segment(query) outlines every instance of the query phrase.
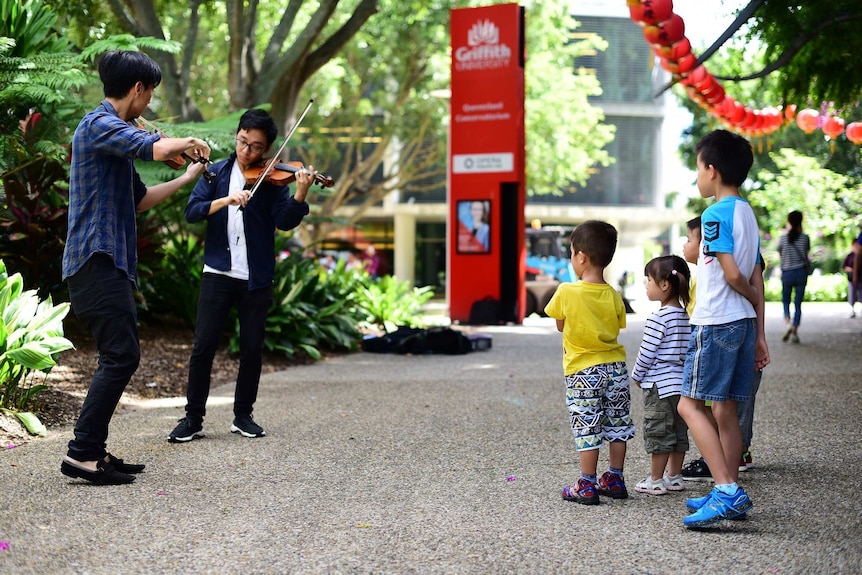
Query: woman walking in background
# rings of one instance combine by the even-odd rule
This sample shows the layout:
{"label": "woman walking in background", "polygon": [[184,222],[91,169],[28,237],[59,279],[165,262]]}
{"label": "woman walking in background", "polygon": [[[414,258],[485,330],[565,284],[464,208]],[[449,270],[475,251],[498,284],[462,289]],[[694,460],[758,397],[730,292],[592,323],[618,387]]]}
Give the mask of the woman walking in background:
{"label": "woman walking in background", "polygon": [[[788,232],[780,237],[778,251],[781,260],[782,284],[782,299],[784,315],[787,328],[782,340],[786,342],[799,343],[798,330],[801,319],[801,307],[805,292],[810,264],[809,256],[810,242],[809,236],[802,232],[803,213],[793,210],[788,216]],[[793,295],[794,313],[791,322],[790,307],[791,295]]]}

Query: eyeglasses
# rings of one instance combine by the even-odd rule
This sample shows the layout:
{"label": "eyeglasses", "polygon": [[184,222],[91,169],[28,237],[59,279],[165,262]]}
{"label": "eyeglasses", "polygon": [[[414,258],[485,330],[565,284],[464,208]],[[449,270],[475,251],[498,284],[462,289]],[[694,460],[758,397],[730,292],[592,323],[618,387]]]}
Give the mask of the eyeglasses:
{"label": "eyeglasses", "polygon": [[260,154],[265,150],[265,146],[258,143],[250,143],[240,138],[235,138],[236,146],[238,150],[245,148],[255,154]]}

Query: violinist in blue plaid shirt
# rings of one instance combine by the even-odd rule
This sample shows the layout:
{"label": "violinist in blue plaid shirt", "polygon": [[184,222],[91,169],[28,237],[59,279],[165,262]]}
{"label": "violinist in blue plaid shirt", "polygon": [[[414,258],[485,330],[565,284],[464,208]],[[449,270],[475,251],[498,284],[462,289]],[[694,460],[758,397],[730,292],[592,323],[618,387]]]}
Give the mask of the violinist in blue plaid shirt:
{"label": "violinist in blue plaid shirt", "polygon": [[72,309],[77,317],[92,333],[99,351],[99,360],[61,468],[64,475],[102,485],[131,483],[145,465],[127,463],[107,452],[108,426],[122,393],[140,363],[140,349],[134,293],[137,286],[137,235],[135,214],[153,207],[196,179],[207,168],[205,163],[193,160],[182,175],[170,181],[147,187],[134,168],[134,160],[165,161],[184,154],[195,160],[208,159],[211,148],[198,138],[169,138],[139,129],[133,123],[146,109],[161,78],[160,67],[146,55],[132,51],[117,51],[102,55],[99,67],[105,98],[96,109],[84,116],[75,132],[72,143],[68,234],[63,260],[63,278],[67,282]]}

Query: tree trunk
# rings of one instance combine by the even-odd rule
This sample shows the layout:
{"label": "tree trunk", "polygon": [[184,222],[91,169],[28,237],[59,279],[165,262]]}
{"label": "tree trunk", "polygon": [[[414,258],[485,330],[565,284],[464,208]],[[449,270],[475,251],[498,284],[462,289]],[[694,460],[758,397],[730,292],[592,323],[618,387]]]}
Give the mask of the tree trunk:
{"label": "tree trunk", "polygon": [[[161,86],[165,94],[164,99],[173,115],[183,122],[192,121],[203,121],[202,116],[194,101],[189,95],[188,69],[181,70],[173,54],[157,51],[150,55],[159,65],[162,71],[162,81]],[[123,29],[137,37],[149,36],[164,40],[165,36],[163,29],[152,0],[109,0],[110,9]],[[187,55],[185,62],[190,64],[193,44],[197,36],[198,17],[197,10],[201,0],[192,0],[190,4],[192,10],[189,34],[184,51]]]}

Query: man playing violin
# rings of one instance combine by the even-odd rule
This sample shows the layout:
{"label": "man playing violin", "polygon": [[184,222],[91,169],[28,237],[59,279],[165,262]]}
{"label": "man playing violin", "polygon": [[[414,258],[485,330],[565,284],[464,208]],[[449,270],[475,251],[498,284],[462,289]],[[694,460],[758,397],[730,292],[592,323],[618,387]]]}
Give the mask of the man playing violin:
{"label": "man playing violin", "polygon": [[229,158],[213,165],[214,182],[199,180],[192,192],[185,211],[186,220],[191,223],[207,220],[203,270],[187,387],[186,415],[169,435],[168,440],[175,443],[189,442],[203,436],[203,423],[210,386],[213,360],[232,308],[236,308],[239,320],[240,359],[236,383],[231,432],[250,438],[263,437],[267,432],[251,418],[260,380],[267,313],[272,303],[275,262],[275,229],[288,230],[295,228],[310,211],[305,199],[314,178],[313,167],[295,172],[296,194],[291,198],[288,186],[269,181],[262,181],[251,195],[244,172],[259,164],[277,137],[277,125],[269,114],[261,109],[250,109],[241,116],[236,134],[236,148]]}
{"label": "man playing violin", "polygon": [[103,54],[98,67],[105,98],[95,110],[85,115],[77,127],[72,141],[67,238],[62,263],[63,279],[67,282],[72,309],[77,317],[91,331],[99,352],[98,366],[95,370],[61,468],[64,475],[98,484],[130,484],[145,467],[141,464],[129,464],[107,452],[106,445],[109,423],[123,391],[138,367],[140,352],[134,291],[137,283],[137,235],[135,213],[149,209],[172,195],[184,185],[192,183],[205,168],[205,163],[192,162],[183,175],[167,182],[147,187],[134,168],[134,159],[161,161],[184,153],[196,159],[209,157],[210,147],[198,138],[167,138],[135,128],[129,122],[143,113],[161,79],[160,67],[146,55],[131,50]]}

